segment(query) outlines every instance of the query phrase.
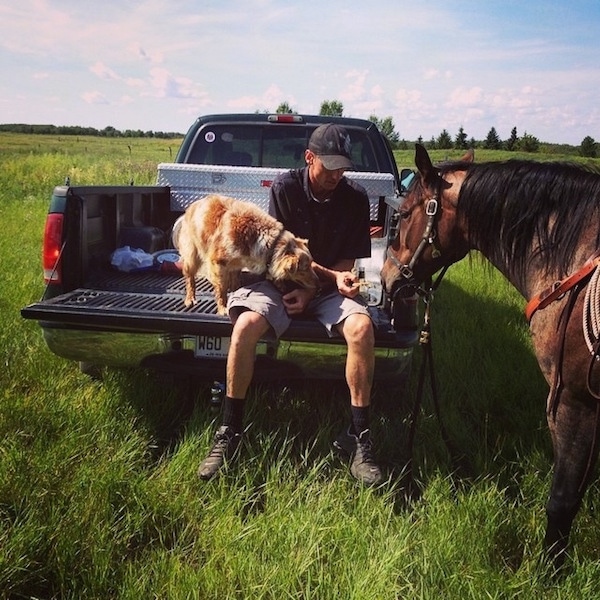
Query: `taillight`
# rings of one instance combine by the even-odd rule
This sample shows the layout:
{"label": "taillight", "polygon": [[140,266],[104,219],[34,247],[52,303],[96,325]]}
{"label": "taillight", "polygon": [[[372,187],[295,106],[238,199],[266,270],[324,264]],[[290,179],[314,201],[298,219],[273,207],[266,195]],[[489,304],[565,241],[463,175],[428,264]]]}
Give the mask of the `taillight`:
{"label": "taillight", "polygon": [[47,216],[44,233],[43,246],[43,257],[42,255],[44,280],[46,284],[51,283],[60,284],[62,281],[62,270],[60,262],[63,228],[64,215],[60,213],[52,213]]}

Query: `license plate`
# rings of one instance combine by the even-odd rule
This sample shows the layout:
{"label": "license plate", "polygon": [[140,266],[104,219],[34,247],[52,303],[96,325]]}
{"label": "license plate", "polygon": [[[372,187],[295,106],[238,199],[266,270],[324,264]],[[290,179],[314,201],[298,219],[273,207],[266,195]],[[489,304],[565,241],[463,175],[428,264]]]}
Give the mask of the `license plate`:
{"label": "license plate", "polygon": [[227,356],[230,344],[230,337],[206,336],[197,336],[196,341],[195,351],[194,353],[196,357],[207,358],[226,358]]}

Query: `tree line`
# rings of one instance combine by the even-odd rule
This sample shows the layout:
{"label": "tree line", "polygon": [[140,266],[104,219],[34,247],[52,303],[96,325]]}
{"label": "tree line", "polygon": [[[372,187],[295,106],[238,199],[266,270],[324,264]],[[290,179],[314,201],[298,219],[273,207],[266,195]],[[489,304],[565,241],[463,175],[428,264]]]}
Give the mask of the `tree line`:
{"label": "tree line", "polygon": [[[427,142],[420,136],[416,141],[429,149],[458,149],[479,148],[498,150],[519,151],[532,153],[539,152],[542,146],[555,148],[566,153],[580,152],[581,156],[595,158],[600,154],[599,145],[591,136],[586,136],[578,147],[565,144],[560,145],[543,143],[536,137],[526,132],[520,137],[517,132],[517,128],[513,127],[509,139],[502,140],[493,126],[483,141],[470,138],[461,126],[454,137],[445,129],[437,136],[432,136]],[[95,136],[106,137],[139,137],[173,139],[183,137],[182,133],[174,132],[129,130],[120,131],[110,125],[100,130],[92,127],[18,124],[0,124],[0,132],[39,134]],[[376,115],[371,115],[368,120],[373,121],[386,137],[393,149],[409,149],[413,142],[401,138],[391,116],[381,118]],[[328,116],[343,116],[343,103],[337,100],[324,100],[321,104],[319,115]],[[282,102],[277,108],[275,112],[279,114],[298,114],[287,102]]]}
{"label": "tree line", "polygon": [[[512,129],[509,139],[502,140],[493,126],[490,130],[485,139],[480,141],[468,137],[461,125],[454,139],[445,128],[437,137],[433,136],[429,141],[424,141],[421,135],[416,141],[429,149],[459,149],[480,148],[496,150],[518,151],[532,153],[539,152],[542,146],[546,149],[550,147],[566,153],[573,153],[578,151],[582,156],[596,158],[599,153],[598,143],[590,136],[586,136],[578,147],[565,144],[550,144],[541,142],[537,137],[526,132],[522,136],[518,135],[516,126]],[[411,142],[401,139],[395,128],[392,117],[379,118],[375,115],[370,115],[369,120],[375,123],[386,137],[394,149],[409,149]],[[343,104],[336,100],[326,100],[321,103],[320,115],[333,116],[343,116]],[[287,102],[282,102],[275,112],[288,113],[295,113]]]}
{"label": "tree line", "polygon": [[183,137],[183,133],[157,131],[127,130],[121,131],[111,126],[106,127],[102,129],[97,129],[92,127],[72,126],[39,125],[21,124],[0,124],[0,132],[39,134],[87,136],[140,138],[155,138],[170,139]]}
{"label": "tree line", "polygon": [[425,144],[421,137],[417,141],[432,149],[456,149],[481,148],[495,150],[520,151],[531,153],[539,152],[542,146],[553,146],[568,152],[578,150],[582,156],[594,158],[598,156],[598,143],[590,136],[585,136],[578,148],[570,145],[560,145],[543,143],[536,137],[526,132],[520,138],[517,133],[517,128],[513,127],[509,139],[502,140],[493,126],[484,140],[478,141],[473,138],[469,139],[462,125],[453,139],[445,128],[437,138],[433,137]]}

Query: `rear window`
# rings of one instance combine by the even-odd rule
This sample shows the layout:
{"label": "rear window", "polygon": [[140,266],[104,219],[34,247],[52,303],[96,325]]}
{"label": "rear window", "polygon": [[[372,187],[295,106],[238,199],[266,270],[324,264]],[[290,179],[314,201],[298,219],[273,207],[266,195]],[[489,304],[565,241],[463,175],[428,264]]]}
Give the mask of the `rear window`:
{"label": "rear window", "polygon": [[[296,168],[304,166],[304,154],[310,135],[314,129],[295,125],[266,125],[256,126],[240,124],[229,125],[225,124],[212,124],[200,129],[189,156],[186,162],[194,164],[207,164],[241,166]],[[369,138],[365,130],[348,128],[352,143],[352,158],[356,171],[378,171],[374,151]]]}

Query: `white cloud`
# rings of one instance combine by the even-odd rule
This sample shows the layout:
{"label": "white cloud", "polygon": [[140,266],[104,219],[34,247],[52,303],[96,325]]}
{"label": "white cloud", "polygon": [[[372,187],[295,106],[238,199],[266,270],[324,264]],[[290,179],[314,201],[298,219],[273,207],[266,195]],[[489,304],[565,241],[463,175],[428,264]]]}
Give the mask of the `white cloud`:
{"label": "white cloud", "polygon": [[137,88],[142,88],[147,84],[144,80],[140,78],[135,78],[129,77],[123,80],[125,82],[127,86]]}
{"label": "white cloud", "polygon": [[482,106],[485,101],[482,87],[476,86],[471,88],[466,88],[462,87],[456,88],[451,92],[448,99],[444,105],[450,108],[467,107],[478,106]]}
{"label": "white cloud", "polygon": [[101,79],[108,80],[120,80],[121,78],[116,72],[107,66],[103,62],[99,61],[89,67],[89,70]]}
{"label": "white cloud", "polygon": [[206,93],[203,89],[201,85],[195,83],[192,79],[186,77],[174,76],[168,69],[156,67],[150,70],[150,84],[153,89],[152,94],[160,98],[190,98],[201,99],[206,97]]}
{"label": "white cloud", "polygon": [[278,85],[274,84],[270,84],[260,95],[248,95],[235,98],[226,103],[227,109],[243,112],[252,112],[257,109],[260,110],[275,110],[283,101],[287,101],[293,109],[295,109],[296,100],[293,95],[286,95]]}
{"label": "white cloud", "polygon": [[109,102],[105,95],[97,91],[92,91],[90,92],[84,92],[82,95],[83,100],[88,104],[96,105],[99,104],[109,104]]}

